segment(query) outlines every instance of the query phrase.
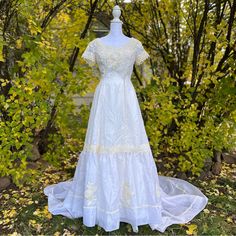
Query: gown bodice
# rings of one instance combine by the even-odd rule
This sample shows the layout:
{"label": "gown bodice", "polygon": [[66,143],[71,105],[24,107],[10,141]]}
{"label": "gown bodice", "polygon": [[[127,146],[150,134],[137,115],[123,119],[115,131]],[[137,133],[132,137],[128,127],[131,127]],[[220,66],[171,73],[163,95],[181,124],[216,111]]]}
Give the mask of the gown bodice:
{"label": "gown bodice", "polygon": [[122,79],[120,80],[130,79],[133,69],[133,64],[139,65],[143,63],[143,61],[147,59],[149,55],[145,50],[141,42],[138,40],[132,37],[124,44],[120,46],[105,45],[99,37],[91,41],[87,46],[87,47],[83,53],[82,56],[90,66],[97,65],[100,72],[100,76],[101,80],[104,79]]}

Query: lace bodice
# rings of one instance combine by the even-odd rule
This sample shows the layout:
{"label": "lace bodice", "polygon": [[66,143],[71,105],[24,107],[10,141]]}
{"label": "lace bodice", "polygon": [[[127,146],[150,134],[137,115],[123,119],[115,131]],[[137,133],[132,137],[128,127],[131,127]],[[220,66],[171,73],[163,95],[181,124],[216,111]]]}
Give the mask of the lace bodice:
{"label": "lace bodice", "polygon": [[149,56],[149,55],[145,50],[141,42],[134,38],[130,38],[124,45],[118,46],[105,45],[100,38],[96,38],[90,42],[85,50],[82,55],[86,62],[91,66],[97,65],[99,69],[101,75],[101,79],[104,78],[112,78],[117,77],[124,79],[129,79],[132,73],[134,64],[139,65],[143,63]]}

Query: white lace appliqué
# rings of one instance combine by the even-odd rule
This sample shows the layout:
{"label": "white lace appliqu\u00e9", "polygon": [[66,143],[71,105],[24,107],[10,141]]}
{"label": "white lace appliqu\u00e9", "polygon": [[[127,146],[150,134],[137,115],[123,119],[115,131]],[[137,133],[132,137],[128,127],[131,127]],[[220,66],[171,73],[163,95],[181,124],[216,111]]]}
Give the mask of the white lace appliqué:
{"label": "white lace appliqu\u00e9", "polygon": [[[116,69],[116,65],[118,67],[124,68],[123,67],[119,65],[126,61],[130,62],[131,58],[134,58],[134,62],[137,66],[138,65],[142,64],[149,56],[149,55],[144,48],[141,42],[135,38],[131,38],[130,41],[123,46],[119,47],[115,47],[102,45],[102,44],[99,40],[99,38],[92,40],[88,45],[81,57],[84,58],[87,63],[91,66],[95,65],[96,63],[101,66],[102,64],[105,65],[109,65],[109,68]],[[102,61],[97,61],[96,58],[96,54],[98,54],[98,58],[102,58]],[[111,53],[105,55],[105,57],[100,55],[104,55],[104,50]],[[122,58],[122,55],[125,55],[126,58]],[[127,52],[129,52],[128,54],[127,56]]]}
{"label": "white lace appliqu\u00e9", "polygon": [[122,194],[121,201],[125,207],[131,207],[131,203],[132,197],[134,194],[134,192],[132,191],[130,186],[129,183],[125,182],[127,183],[124,183],[122,191]]}
{"label": "white lace appliqu\u00e9", "polygon": [[91,66],[95,65],[96,64],[95,51],[95,45],[94,40],[90,42],[87,47],[83,53],[81,57]]}
{"label": "white lace appliqu\u00e9", "polygon": [[83,150],[84,151],[92,152],[97,153],[118,153],[131,152],[135,153],[140,152],[150,152],[150,147],[149,143],[145,143],[147,144],[138,145],[140,146],[123,145],[110,147],[98,145],[93,145],[85,144]]}
{"label": "white lace appliqu\u00e9", "polygon": [[90,204],[91,206],[94,201],[95,199],[96,201],[96,193],[97,185],[96,187],[95,183],[91,182],[88,182],[85,189],[85,196],[86,202],[89,207]]}
{"label": "white lace appliqu\u00e9", "polygon": [[136,56],[135,63],[137,65],[141,65],[148,57],[149,59],[149,55],[145,50],[141,42],[138,41],[137,46]]}

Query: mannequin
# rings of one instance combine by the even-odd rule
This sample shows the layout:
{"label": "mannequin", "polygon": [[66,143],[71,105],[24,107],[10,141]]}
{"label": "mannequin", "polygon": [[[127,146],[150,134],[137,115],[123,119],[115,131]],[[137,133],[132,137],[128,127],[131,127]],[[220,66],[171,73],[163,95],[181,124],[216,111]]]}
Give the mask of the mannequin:
{"label": "mannequin", "polygon": [[105,36],[100,38],[100,39],[103,43],[105,45],[118,47],[123,45],[130,40],[130,38],[124,35],[122,31],[122,25],[123,23],[119,18],[121,14],[121,11],[119,6],[117,5],[114,6],[112,13],[113,17],[114,17],[110,24],[110,29],[109,33]]}

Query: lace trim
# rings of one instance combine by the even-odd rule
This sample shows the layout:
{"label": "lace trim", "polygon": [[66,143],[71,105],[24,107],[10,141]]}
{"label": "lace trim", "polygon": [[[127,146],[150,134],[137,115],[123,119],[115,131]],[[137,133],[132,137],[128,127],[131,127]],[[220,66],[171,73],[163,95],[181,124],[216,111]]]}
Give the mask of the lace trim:
{"label": "lace trim", "polygon": [[98,145],[84,145],[83,151],[86,151],[98,153],[116,153],[133,152],[135,153],[140,152],[150,152],[150,148],[149,143],[148,143],[137,146],[133,146],[129,145],[125,146],[126,145],[115,146],[109,147]]}
{"label": "lace trim", "polygon": [[[109,50],[114,49],[119,49],[121,52],[121,49],[126,50],[126,46],[129,46],[131,43],[136,42],[136,55],[135,64],[137,65],[141,65],[150,55],[147,53],[142,44],[140,41],[134,38],[130,38],[129,42],[125,44],[120,47],[114,47],[110,45],[107,46],[100,42],[100,38],[96,38],[90,42],[83,53],[81,57],[91,66],[93,66],[97,63],[95,58],[96,46],[97,42],[104,47],[103,48],[103,49],[107,49],[108,48]],[[111,61],[114,61],[114,65],[117,65],[119,58],[116,54],[120,52],[116,52],[114,55],[114,57],[111,57]]]}
{"label": "lace trim", "polygon": [[135,61],[136,65],[141,65],[148,57],[149,59],[149,54],[144,50],[143,50],[136,59],[136,63]]}
{"label": "lace trim", "polygon": [[91,66],[95,65],[96,64],[95,53],[95,39],[93,40],[89,43],[88,44],[81,57]]}
{"label": "lace trim", "polygon": [[81,57],[84,58],[87,63],[91,66],[95,65],[96,63],[95,59],[93,54],[89,52],[84,53]]}
{"label": "lace trim", "polygon": [[[146,204],[142,205],[134,207],[122,206],[125,208],[135,209],[147,207],[161,208],[160,204],[156,205],[155,205]],[[83,206],[83,208],[96,208],[101,211],[111,214],[113,214],[120,211],[120,209],[119,209],[112,211],[107,211],[97,206],[90,206],[86,207],[88,206]]]}

